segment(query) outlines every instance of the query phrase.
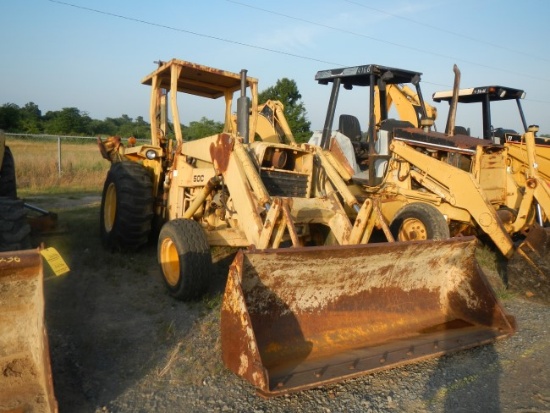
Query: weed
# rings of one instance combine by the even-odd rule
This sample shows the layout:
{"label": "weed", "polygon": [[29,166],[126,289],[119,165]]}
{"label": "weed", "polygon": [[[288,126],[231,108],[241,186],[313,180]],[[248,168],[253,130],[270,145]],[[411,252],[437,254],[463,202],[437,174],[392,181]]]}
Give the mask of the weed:
{"label": "weed", "polygon": [[496,292],[497,298],[502,301],[505,301],[510,300],[516,297],[517,297],[518,294],[517,293],[505,288],[504,289],[500,289],[497,291]]}
{"label": "weed", "polygon": [[494,250],[483,244],[476,249],[476,258],[478,262],[481,267],[487,270],[498,272],[499,268],[499,256]]}
{"label": "weed", "polygon": [[175,325],[173,319],[168,325],[164,325],[163,328],[162,336],[164,337],[166,341],[169,341],[175,334]]}
{"label": "weed", "polygon": [[205,306],[208,311],[213,311],[211,310],[219,309],[221,306],[222,298],[222,294],[217,294],[213,296],[204,296],[202,300],[203,305]]}

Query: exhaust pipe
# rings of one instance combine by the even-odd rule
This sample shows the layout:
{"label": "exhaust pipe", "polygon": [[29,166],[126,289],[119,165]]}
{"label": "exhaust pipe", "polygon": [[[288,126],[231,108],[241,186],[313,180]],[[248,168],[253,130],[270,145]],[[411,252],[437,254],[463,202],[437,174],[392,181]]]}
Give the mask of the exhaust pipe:
{"label": "exhaust pipe", "polygon": [[453,67],[454,74],[455,74],[452,99],[451,98],[449,113],[447,121],[445,132],[446,135],[453,136],[455,127],[456,115],[458,99],[458,95],[460,84],[460,80],[461,74],[456,63]]}
{"label": "exhaust pipe", "polygon": [[250,105],[250,101],[246,94],[246,80],[247,70],[243,69],[240,71],[241,77],[241,95],[237,101],[237,130],[238,134],[242,137],[245,144],[249,144],[249,127]]}

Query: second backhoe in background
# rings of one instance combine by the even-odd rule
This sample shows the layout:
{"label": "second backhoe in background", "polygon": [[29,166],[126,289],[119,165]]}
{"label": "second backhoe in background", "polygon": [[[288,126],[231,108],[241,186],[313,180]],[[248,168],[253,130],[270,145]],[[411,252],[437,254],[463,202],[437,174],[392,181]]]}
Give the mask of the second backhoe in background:
{"label": "second backhoe in background", "polygon": [[[336,157],[340,164],[348,166],[342,176],[359,199],[370,199],[379,209],[397,240],[410,240],[475,235],[490,240],[509,262],[507,278],[510,284],[522,285],[525,292],[542,300],[550,300],[549,264],[547,260],[546,233],[537,222],[537,210],[539,206],[547,217],[550,213],[550,191],[532,169],[526,179],[520,180],[509,172],[509,154],[507,146],[461,134],[453,134],[455,113],[451,109],[447,124],[447,133],[432,131],[435,112],[428,116],[420,87],[421,72],[376,65],[360,66],[319,71],[315,78],[319,83],[332,85],[324,129],[311,139]],[[398,109],[398,116],[408,116],[398,120],[390,118],[390,95],[387,90],[409,84],[413,86],[417,94],[402,94],[400,102],[413,108],[407,112]],[[334,127],[337,109],[342,106],[353,109],[354,114],[341,113],[338,119],[338,127]],[[367,119],[368,131],[362,132],[358,118]],[[534,132],[526,131],[524,141],[534,142]],[[456,67],[455,88],[458,92],[459,72]],[[350,158],[347,142],[351,141],[354,152]],[[516,245],[515,239],[523,239],[522,243]],[[370,102],[359,105],[352,102]],[[533,158],[528,165],[535,165]],[[530,267],[535,271],[525,272]]]}

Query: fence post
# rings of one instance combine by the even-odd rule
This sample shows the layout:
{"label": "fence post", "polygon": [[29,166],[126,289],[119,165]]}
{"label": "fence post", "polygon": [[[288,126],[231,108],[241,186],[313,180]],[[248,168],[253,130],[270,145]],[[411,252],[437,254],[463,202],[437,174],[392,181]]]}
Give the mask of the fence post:
{"label": "fence post", "polygon": [[62,170],[61,167],[61,138],[59,135],[57,138],[58,160],[58,175],[60,179],[61,177]]}

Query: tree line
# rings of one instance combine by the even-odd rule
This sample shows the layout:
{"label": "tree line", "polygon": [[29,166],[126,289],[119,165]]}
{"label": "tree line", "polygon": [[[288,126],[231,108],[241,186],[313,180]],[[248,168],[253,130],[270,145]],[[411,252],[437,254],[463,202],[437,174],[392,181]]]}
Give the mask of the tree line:
{"label": "tree line", "polygon": [[[21,107],[13,103],[7,103],[0,106],[0,129],[10,133],[43,134],[81,136],[95,136],[102,135],[127,137],[132,136],[138,139],[150,139],[150,124],[140,116],[134,119],[125,114],[114,118],[108,117],[103,120],[92,119],[86,112],[74,107],[66,107],[56,111],[47,111],[44,115],[35,102],[30,102]],[[307,114],[295,81],[284,78],[277,81],[275,85],[259,93],[258,97],[260,103],[270,100],[280,100],[285,107],[285,116],[296,139],[301,142],[306,142],[310,135],[310,123],[307,119]],[[212,135],[219,132],[223,129],[223,123],[203,117],[197,121],[192,121],[187,125],[182,125],[182,131],[186,139],[190,140]]]}

